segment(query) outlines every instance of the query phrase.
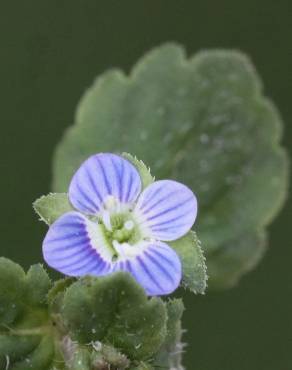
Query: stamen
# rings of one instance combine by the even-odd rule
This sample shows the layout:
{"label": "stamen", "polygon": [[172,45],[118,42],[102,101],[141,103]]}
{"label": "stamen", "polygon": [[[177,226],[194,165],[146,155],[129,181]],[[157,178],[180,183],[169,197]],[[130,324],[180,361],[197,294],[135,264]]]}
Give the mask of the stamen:
{"label": "stamen", "polygon": [[113,240],[112,244],[113,244],[114,249],[115,249],[119,256],[124,257],[125,257],[123,248],[122,244],[120,244],[117,240]]}
{"label": "stamen", "polygon": [[117,250],[119,248],[120,244],[117,240],[113,240],[112,243],[115,249]]}
{"label": "stamen", "polygon": [[103,223],[108,231],[112,231],[112,227],[111,222],[110,212],[106,210],[105,209],[102,213],[102,217]]}
{"label": "stamen", "polygon": [[131,220],[129,220],[124,223],[124,227],[125,229],[130,231],[131,230],[134,228],[134,222]]}
{"label": "stamen", "polygon": [[106,209],[110,211],[114,211],[116,209],[118,202],[116,198],[114,196],[110,195],[106,198],[106,199],[104,204]]}

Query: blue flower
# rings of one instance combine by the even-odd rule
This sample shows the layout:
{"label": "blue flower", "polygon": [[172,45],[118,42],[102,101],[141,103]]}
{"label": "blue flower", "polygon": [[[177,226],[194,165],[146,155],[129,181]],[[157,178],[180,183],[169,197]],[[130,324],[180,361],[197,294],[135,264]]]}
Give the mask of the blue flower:
{"label": "blue flower", "polygon": [[190,230],[195,220],[197,212],[197,204],[196,197],[189,188],[182,184],[171,180],[156,181],[142,191],[141,179],[137,170],[131,163],[118,155],[103,153],[92,156],[83,163],[72,178],[69,189],[69,199],[76,211],[65,213],[50,227],[43,243],[43,254],[46,261],[50,266],[66,275],[79,277],[86,275],[102,276],[121,270],[129,272],[144,289],[148,295],[162,295],[172,293],[178,286],[182,276],[180,259],[174,250],[164,242],[172,241],[180,238]]}

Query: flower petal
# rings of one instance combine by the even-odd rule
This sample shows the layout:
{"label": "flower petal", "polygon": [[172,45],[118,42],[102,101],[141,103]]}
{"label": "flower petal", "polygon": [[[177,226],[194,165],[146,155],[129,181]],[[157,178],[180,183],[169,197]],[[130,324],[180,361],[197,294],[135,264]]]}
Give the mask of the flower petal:
{"label": "flower petal", "polygon": [[108,153],[100,153],[102,154],[93,155],[82,164],[73,177],[69,189],[69,198],[74,207],[80,211],[87,214],[94,215],[100,212],[108,197],[112,196],[123,204],[134,202],[141,191],[141,180],[138,171],[131,163],[120,156]]}
{"label": "flower petal", "polygon": [[[166,244],[162,242],[141,242],[144,244],[142,249],[140,245],[141,253],[131,258],[124,259],[116,263],[114,270],[122,270],[131,273],[136,280],[145,290],[148,295],[153,296],[170,294],[178,287],[181,280],[182,273],[181,268],[181,263],[179,258],[175,251]],[[133,245],[132,248],[136,248]]]}
{"label": "flower petal", "polygon": [[112,252],[107,246],[98,225],[92,222],[78,212],[69,212],[60,217],[55,223],[51,225],[43,243],[43,253],[45,261],[53,268],[66,275],[73,276],[81,276],[89,274],[97,276],[107,274],[111,269],[111,264]]}
{"label": "flower petal", "polygon": [[144,190],[139,198],[135,209],[135,213],[141,227],[144,232],[145,236],[149,236],[161,240],[170,241],[178,239],[187,233],[191,228],[195,221],[197,213],[197,201],[195,196],[191,190],[183,184],[170,180],[161,180],[153,183]]}

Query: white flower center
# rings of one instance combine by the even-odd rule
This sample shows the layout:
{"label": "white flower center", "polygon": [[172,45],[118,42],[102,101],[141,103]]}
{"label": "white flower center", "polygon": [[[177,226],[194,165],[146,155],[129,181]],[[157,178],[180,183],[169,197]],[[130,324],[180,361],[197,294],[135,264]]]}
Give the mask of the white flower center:
{"label": "white flower center", "polygon": [[151,238],[151,234],[149,234],[141,224],[142,220],[137,212],[131,210],[133,209],[132,204],[123,204],[116,198],[110,195],[106,199],[103,205],[103,208],[98,216],[98,220],[93,220],[99,224],[94,223],[90,224],[94,226],[89,228],[89,233],[95,247],[105,259],[111,262],[115,262],[121,260],[125,260],[130,257],[133,257],[141,253]]}
{"label": "white flower center", "polygon": [[125,229],[130,231],[131,230],[134,228],[134,222],[131,220],[129,220],[124,223],[124,227]]}
{"label": "white flower center", "polygon": [[119,202],[114,196],[110,195],[108,195],[104,203],[104,208],[110,211],[116,211],[118,207],[119,203]]}

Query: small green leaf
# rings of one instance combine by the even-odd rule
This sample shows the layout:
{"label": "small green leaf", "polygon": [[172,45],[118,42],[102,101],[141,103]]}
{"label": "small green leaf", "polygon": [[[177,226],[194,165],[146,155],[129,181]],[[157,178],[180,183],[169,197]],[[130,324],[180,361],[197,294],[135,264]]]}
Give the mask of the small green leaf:
{"label": "small green leaf", "polygon": [[128,153],[123,153],[122,156],[126,159],[130,161],[137,169],[140,175],[142,182],[143,189],[145,188],[155,181],[155,179],[151,174],[150,169],[145,165],[143,161],[140,160]]}
{"label": "small green leaf", "polygon": [[0,357],[2,356],[4,361],[5,357],[10,364],[29,354],[37,347],[40,341],[40,335],[30,336],[24,336],[9,334],[11,335],[4,334],[0,334]]}
{"label": "small green leaf", "polygon": [[184,287],[189,289],[195,293],[204,293],[207,285],[207,268],[205,262],[205,258],[198,239],[195,232],[191,231],[182,238],[172,242],[169,242],[169,245],[176,250],[182,262],[183,274],[183,278],[182,283]]}
{"label": "small green leaf", "polygon": [[42,305],[46,304],[48,292],[52,285],[52,283],[47,273],[44,269],[40,263],[35,265],[31,266],[27,273],[27,281],[26,281],[28,292],[28,301],[33,305]]}
{"label": "small green leaf", "polygon": [[120,349],[122,353],[136,360],[142,360],[149,357],[155,353],[164,340],[166,333],[166,322],[167,318],[165,305],[160,298],[154,298],[148,299],[142,289],[129,274],[120,272],[101,278],[84,278],[72,284],[65,293],[62,314],[65,326],[67,327],[73,339],[85,344],[94,341],[99,341],[110,344]]}
{"label": "small green leaf", "polygon": [[25,274],[22,268],[17,264],[13,262],[8,259],[1,257],[0,260],[0,325],[4,326],[9,325],[14,322],[19,315],[23,312],[24,308],[24,300],[26,291],[25,280]]}
{"label": "small green leaf", "polygon": [[[67,191],[68,184],[74,172],[85,159],[96,152],[130,152],[141,158],[159,179],[172,178],[188,185],[198,197],[200,214],[196,228],[200,236],[207,260],[211,257],[210,280],[212,286],[229,286],[254,265],[254,259],[248,250],[242,266],[238,265],[238,272],[233,271],[231,279],[220,267],[221,259],[215,256],[226,255],[236,248],[248,234],[262,234],[267,226],[274,218],[282,206],[287,194],[288,164],[286,153],[280,145],[282,134],[282,124],[280,116],[271,101],[264,96],[261,82],[249,59],[241,52],[218,50],[201,52],[188,59],[180,45],[166,44],[145,55],[127,76],[117,69],[104,73],[84,95],[77,108],[75,125],[67,131],[56,152],[54,164],[54,190]],[[262,250],[260,237],[254,237],[252,247],[258,256]],[[240,253],[245,254],[243,246]],[[247,239],[246,246],[252,241]]]}
{"label": "small green leaf", "polygon": [[43,196],[34,202],[33,207],[35,211],[40,217],[40,219],[46,223],[46,224],[51,225],[55,221],[62,215],[67,212],[73,211],[74,209],[70,203],[67,194],[63,193],[52,193],[48,195]]}
{"label": "small green leaf", "polygon": [[167,302],[167,312],[168,316],[167,325],[167,335],[164,343],[156,355],[154,360],[155,368],[177,369],[181,369],[182,367],[181,363],[182,359],[183,345],[181,342],[182,333],[181,320],[184,309],[183,303],[181,299],[174,299]]}
{"label": "small green leaf", "polygon": [[50,280],[41,265],[32,266],[26,275],[20,266],[9,260],[4,258],[0,258],[0,363],[3,364],[11,370],[47,370],[52,363],[54,358],[54,339],[50,330],[48,314],[46,303],[46,296],[51,285]]}
{"label": "small green leaf", "polygon": [[9,369],[14,370],[47,370],[52,364],[52,359],[54,355],[54,342],[52,336],[48,335],[43,337],[37,347],[23,359],[14,363]]}
{"label": "small green leaf", "polygon": [[181,321],[184,310],[184,305],[181,299],[172,299],[167,302],[167,313],[168,317],[167,326],[167,334],[165,344],[168,345],[173,345],[179,338],[180,340],[181,332]]}
{"label": "small green leaf", "polygon": [[47,295],[47,300],[49,307],[50,312],[59,314],[63,300],[63,297],[67,288],[73,283],[76,279],[72,277],[69,277],[55,281],[52,287],[49,291]]}

